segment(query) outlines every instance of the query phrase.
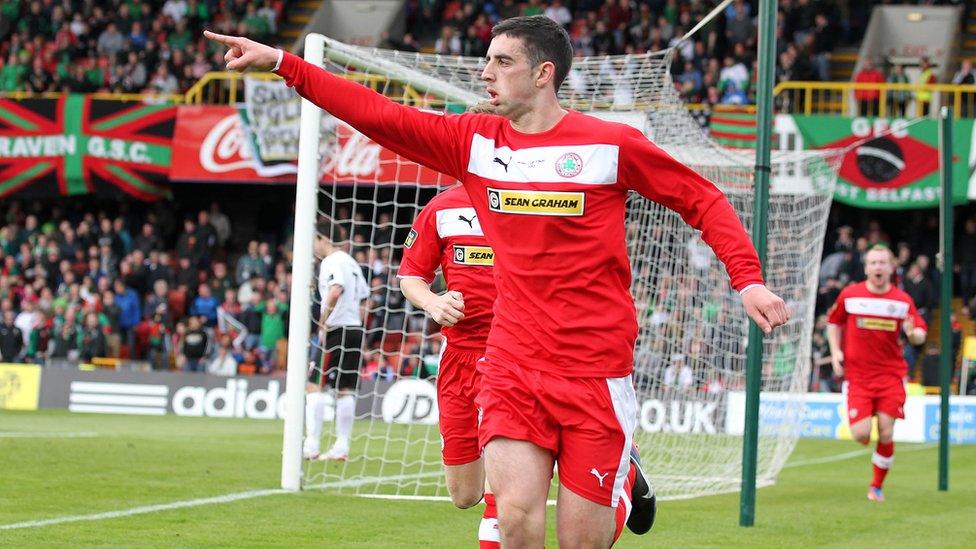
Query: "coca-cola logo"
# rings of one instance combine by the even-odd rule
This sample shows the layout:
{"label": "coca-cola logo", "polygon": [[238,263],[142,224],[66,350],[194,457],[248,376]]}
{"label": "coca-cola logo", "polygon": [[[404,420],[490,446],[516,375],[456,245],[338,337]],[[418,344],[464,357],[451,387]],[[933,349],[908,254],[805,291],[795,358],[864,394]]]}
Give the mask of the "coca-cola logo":
{"label": "coca-cola logo", "polygon": [[[380,183],[389,178],[404,176],[423,184],[429,183],[423,176],[411,175],[410,169],[420,170],[420,166],[406,160],[398,159],[396,155],[349,126],[332,118],[325,118],[321,134],[319,173],[322,180],[362,180]],[[254,151],[249,130],[238,113],[232,113],[222,118],[210,128],[200,144],[199,155],[200,166],[209,173],[216,174],[248,170],[261,177],[276,177],[297,174],[297,164],[293,162],[264,163]],[[437,183],[438,174],[431,172],[432,183]]]}
{"label": "coca-cola logo", "polygon": [[268,166],[262,164],[254,155],[239,115],[235,113],[223,118],[211,128],[202,142],[199,154],[199,160],[202,167],[210,173],[224,173],[239,170],[252,170],[262,177],[273,177],[297,173],[297,165],[290,163],[285,163]]}
{"label": "coca-cola logo", "polygon": [[321,172],[336,177],[343,177],[366,178],[378,175],[381,169],[381,163],[383,148],[362,134],[345,125],[336,126],[338,141],[329,151],[333,154],[323,154]]}

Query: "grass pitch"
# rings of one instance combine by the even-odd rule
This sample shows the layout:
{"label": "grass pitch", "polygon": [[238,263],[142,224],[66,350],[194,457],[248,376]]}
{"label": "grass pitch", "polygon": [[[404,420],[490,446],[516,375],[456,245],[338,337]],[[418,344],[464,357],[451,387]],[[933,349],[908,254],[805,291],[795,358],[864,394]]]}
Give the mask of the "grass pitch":
{"label": "grass pitch", "polygon": [[[22,413],[5,411],[0,416],[0,546],[158,546],[477,547],[476,532],[481,506],[461,512],[445,502],[379,500],[317,492],[265,495],[248,499],[90,520],[92,515],[272,488],[279,486],[281,422],[224,419],[85,415],[46,411]],[[976,446],[956,446],[951,449],[950,492],[937,492],[937,447],[898,443],[895,464],[886,483],[887,503],[875,504],[864,499],[871,472],[869,451],[851,442],[802,440],[775,486],[759,490],[755,528],[738,528],[738,494],[660,503],[658,521],[651,534],[639,538],[626,532],[617,547],[637,547],[653,545],[798,547],[803,546],[867,547],[973,547],[976,540]],[[554,516],[550,510],[548,547],[556,547]],[[66,517],[87,518],[38,526],[35,521],[60,520]],[[34,521],[34,526],[11,529],[5,526]]]}

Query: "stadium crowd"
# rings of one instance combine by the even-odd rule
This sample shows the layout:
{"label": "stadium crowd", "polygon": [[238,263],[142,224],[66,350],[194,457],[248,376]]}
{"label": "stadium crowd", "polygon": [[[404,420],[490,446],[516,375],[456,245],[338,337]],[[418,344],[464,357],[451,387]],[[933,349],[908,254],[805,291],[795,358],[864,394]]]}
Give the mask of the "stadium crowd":
{"label": "stadium crowd", "polygon": [[284,0],[108,0],[0,0],[0,92],[95,92],[172,94],[184,92],[209,71],[223,68],[223,51],[202,37],[203,27],[226,33],[246,35],[259,40],[268,40],[273,37],[285,6]]}
{"label": "stadium crowd", "polygon": [[[184,92],[206,73],[223,67],[222,50],[201,37],[204,26],[222,33],[245,35],[260,41],[272,40],[287,3],[283,0],[112,0],[103,3],[92,0],[1,0],[0,5],[0,92],[117,92],[171,94]],[[439,54],[481,56],[485,54],[494,22],[516,15],[546,15],[569,30],[577,56],[638,53],[676,46],[678,53],[670,69],[685,102],[715,104],[754,104],[757,35],[755,20],[758,3],[736,0],[719,16],[699,30],[691,40],[683,41],[683,36],[717,4],[717,0],[407,0],[405,35],[385,39],[384,46],[410,51],[431,50]],[[830,60],[833,47],[862,37],[872,7],[881,0],[784,0],[778,3],[776,80],[830,80]],[[892,67],[889,82],[899,82],[905,76]],[[867,92],[862,101],[876,100],[876,92]],[[865,74],[874,79],[874,71],[866,68]]]}
{"label": "stadium crowd", "polygon": [[[25,362],[51,365],[86,363],[98,358],[148,362],[155,369],[178,369],[228,375],[272,372],[284,368],[288,317],[291,242],[288,233],[275,240],[236,241],[232,236],[230,219],[217,204],[184,218],[159,205],[117,215],[46,208],[41,201],[12,201],[0,211],[0,362]],[[353,252],[372,286],[367,319],[368,338],[363,377],[430,376],[437,372],[438,342],[426,342],[418,335],[407,342],[410,357],[400,358],[400,339],[389,341],[382,334],[424,331],[424,315],[412,312],[395,285],[390,266],[392,227],[388,214],[367,221],[360,213],[350,224],[353,236]]]}
{"label": "stadium crowd", "polygon": [[[677,47],[677,56],[672,65],[672,74],[684,100],[690,103],[731,104],[754,103],[757,33],[755,22],[759,3],[746,0],[736,0],[724,10],[724,16],[713,19],[688,40],[683,40],[685,34],[720,2],[709,0],[540,0],[448,1],[408,0],[406,32],[402,40],[390,40],[389,46],[404,49],[418,49],[420,44],[433,40],[436,54],[481,56],[486,52],[492,25],[499,20],[518,15],[545,15],[564,26],[570,33],[576,56],[639,53]],[[777,80],[829,80],[830,57],[834,46],[862,37],[872,6],[883,2],[874,0],[864,1],[783,0],[779,2],[777,21]]]}

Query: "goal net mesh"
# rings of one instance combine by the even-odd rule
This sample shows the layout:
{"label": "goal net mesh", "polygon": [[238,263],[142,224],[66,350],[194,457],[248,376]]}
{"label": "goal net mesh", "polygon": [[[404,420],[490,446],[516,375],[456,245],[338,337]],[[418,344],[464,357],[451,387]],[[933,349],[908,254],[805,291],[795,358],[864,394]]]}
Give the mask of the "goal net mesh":
{"label": "goal net mesh", "polygon": [[[404,300],[395,279],[403,242],[416,215],[431,196],[456,182],[391,154],[327,115],[322,125],[319,215],[339,221],[349,229],[352,254],[362,266],[373,291],[367,303],[366,342],[357,395],[356,418],[348,462],[305,462],[303,485],[365,495],[446,496],[434,388],[440,339],[436,325]],[[739,297],[730,287],[725,269],[695,232],[672,211],[632,193],[628,203],[627,238],[633,273],[632,291],[640,325],[634,372],[640,415],[636,439],[647,470],[661,498],[682,498],[738,490],[740,483],[748,322]],[[768,229],[767,282],[793,309],[793,319],[764,340],[762,375],[763,400],[758,459],[758,483],[772,484],[793,449],[799,433],[802,396],[808,385],[813,308],[821,249],[834,180],[831,161],[819,152],[774,153]],[[720,186],[749,231],[753,222],[754,152],[724,149],[709,139],[679,99],[669,72],[672,50],[646,54],[577,59],[559,94],[564,106],[634,125],[665,150]],[[421,108],[458,112],[484,98],[480,58],[438,56],[351,46],[328,40],[323,65],[327,70],[359,81],[394,99]],[[335,439],[331,408],[326,414],[323,450]],[[315,295],[312,318],[317,320],[320,296]]]}

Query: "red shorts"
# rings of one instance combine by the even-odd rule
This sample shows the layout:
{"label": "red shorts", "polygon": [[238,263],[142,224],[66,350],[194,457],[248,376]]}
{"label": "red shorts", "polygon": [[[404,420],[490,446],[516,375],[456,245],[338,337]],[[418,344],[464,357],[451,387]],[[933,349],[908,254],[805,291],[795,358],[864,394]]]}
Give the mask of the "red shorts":
{"label": "red shorts", "polygon": [[477,363],[485,353],[456,350],[449,347],[445,339],[440,359],[437,380],[437,397],[439,412],[439,426],[442,439],[442,458],[445,465],[462,465],[480,459],[481,453],[478,436],[478,423],[479,411],[475,402],[480,386],[480,375],[477,370]]}
{"label": "red shorts", "polygon": [[872,417],[880,412],[895,418],[901,419],[905,418],[903,409],[906,399],[905,387],[902,379],[895,376],[890,376],[866,381],[850,382],[846,384],[848,416],[851,425],[864,419]]}
{"label": "red shorts", "polygon": [[629,469],[629,456],[637,420],[637,405],[631,376],[619,378],[567,377],[544,371],[523,368],[506,360],[493,357],[479,363],[482,379],[482,389],[477,401],[483,412],[480,434],[482,447],[496,437],[527,441],[551,451],[558,462],[559,482],[578,495],[601,505],[615,507],[623,491],[623,485]]}

